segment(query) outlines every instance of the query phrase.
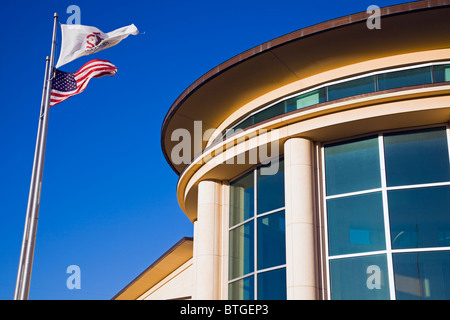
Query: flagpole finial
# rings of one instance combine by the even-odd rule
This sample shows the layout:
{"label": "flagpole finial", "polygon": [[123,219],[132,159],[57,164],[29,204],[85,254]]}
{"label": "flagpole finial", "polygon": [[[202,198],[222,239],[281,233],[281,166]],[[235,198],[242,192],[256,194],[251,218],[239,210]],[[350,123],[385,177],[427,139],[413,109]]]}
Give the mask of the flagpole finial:
{"label": "flagpole finial", "polygon": [[58,18],[58,13],[56,11],[54,14],[54,18]]}

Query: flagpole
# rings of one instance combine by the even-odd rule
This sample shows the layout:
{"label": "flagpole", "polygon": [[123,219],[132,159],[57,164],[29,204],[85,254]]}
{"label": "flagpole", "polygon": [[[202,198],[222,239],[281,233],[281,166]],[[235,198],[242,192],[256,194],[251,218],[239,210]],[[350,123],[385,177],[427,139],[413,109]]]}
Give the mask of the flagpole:
{"label": "flagpole", "polygon": [[15,291],[14,296],[14,300],[27,300],[29,295],[29,291],[34,251],[39,210],[43,173],[47,133],[52,80],[53,76],[53,72],[55,51],[58,14],[55,12],[50,58],[46,57],[46,67],[44,81],[43,96],[41,102],[41,110],[39,120],[38,132],[36,142],[35,153],[29,194],[25,225]]}

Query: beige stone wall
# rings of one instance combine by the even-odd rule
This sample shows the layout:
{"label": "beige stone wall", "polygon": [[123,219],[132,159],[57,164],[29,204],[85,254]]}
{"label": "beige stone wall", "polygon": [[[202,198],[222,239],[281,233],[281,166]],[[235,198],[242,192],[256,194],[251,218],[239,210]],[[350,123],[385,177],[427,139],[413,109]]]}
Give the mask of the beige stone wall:
{"label": "beige stone wall", "polygon": [[139,300],[156,300],[179,299],[191,299],[193,295],[194,290],[193,275],[193,259],[191,259],[185,263],[174,271],[169,275],[162,280],[137,299]]}

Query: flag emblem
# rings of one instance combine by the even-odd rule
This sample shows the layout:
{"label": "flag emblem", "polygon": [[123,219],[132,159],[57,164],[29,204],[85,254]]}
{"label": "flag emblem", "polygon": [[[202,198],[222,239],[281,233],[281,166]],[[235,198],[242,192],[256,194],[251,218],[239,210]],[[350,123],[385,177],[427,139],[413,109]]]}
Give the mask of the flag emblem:
{"label": "flag emblem", "polygon": [[84,91],[91,78],[97,78],[108,75],[113,76],[117,73],[117,69],[111,62],[104,60],[96,59],[90,61],[84,65],[76,72],[72,73],[61,71],[57,69],[54,69],[54,77],[52,83],[50,106],[53,106],[63,101],[72,96]]}
{"label": "flag emblem", "polygon": [[85,51],[91,50],[89,51],[94,51],[97,46],[105,39],[101,37],[101,33],[99,32],[93,32],[86,37],[86,40]]}

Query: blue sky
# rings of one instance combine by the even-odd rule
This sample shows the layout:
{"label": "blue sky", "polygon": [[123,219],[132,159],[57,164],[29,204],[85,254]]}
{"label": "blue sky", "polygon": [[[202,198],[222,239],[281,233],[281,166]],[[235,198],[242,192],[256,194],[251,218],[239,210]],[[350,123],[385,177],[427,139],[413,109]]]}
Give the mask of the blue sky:
{"label": "blue sky", "polygon": [[[53,13],[58,12],[62,24],[71,16],[65,11],[73,3],[81,8],[81,24],[94,26],[105,32],[134,23],[143,34],[128,37],[115,47],[81,58],[61,67],[63,71],[74,72],[90,59],[107,59],[119,68],[116,76],[92,80],[85,91],[52,108],[50,113],[42,193],[30,293],[30,299],[110,299],[182,237],[192,236],[193,226],[178,206],[176,198],[177,176],[166,162],[160,148],[160,128],[167,110],[182,91],[203,74],[222,62],[250,48],[298,29],[341,16],[366,10],[369,5],[384,6],[407,2],[380,0],[305,1],[299,0],[157,1],[153,0],[135,1],[18,1],[3,2],[0,17],[3,32],[0,57],[0,299],[13,299],[25,218],[37,130],[46,55],[50,54]],[[66,268],[71,265],[79,265],[81,272],[81,289],[68,290]],[[57,59],[60,47],[56,48]]]}

